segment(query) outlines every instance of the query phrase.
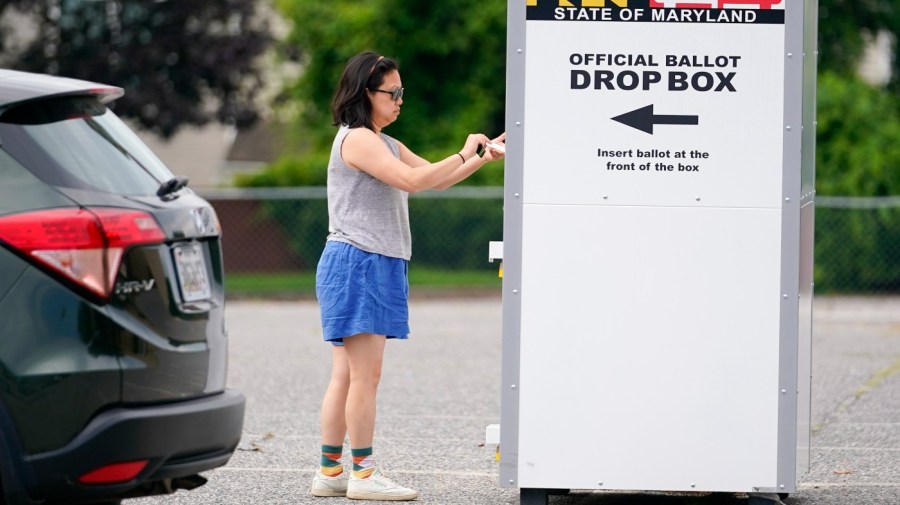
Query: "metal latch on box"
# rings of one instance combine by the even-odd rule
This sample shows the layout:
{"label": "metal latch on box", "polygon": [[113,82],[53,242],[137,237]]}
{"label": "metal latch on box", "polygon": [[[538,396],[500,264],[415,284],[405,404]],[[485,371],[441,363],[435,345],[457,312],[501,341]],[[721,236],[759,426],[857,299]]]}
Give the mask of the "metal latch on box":
{"label": "metal latch on box", "polygon": [[491,424],[486,427],[485,436],[485,445],[493,445],[496,447],[495,454],[495,460],[500,461],[500,453],[499,449],[500,439],[500,424]]}

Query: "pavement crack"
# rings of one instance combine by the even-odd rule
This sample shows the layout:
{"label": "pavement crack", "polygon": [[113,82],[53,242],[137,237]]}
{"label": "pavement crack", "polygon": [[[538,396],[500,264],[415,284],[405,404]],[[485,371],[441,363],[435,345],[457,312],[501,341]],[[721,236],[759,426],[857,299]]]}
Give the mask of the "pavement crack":
{"label": "pavement crack", "polygon": [[893,363],[885,367],[878,370],[864,383],[855,390],[854,394],[843,401],[826,420],[815,425],[811,431],[818,432],[831,424],[833,420],[848,410],[866,395],[880,387],[890,378],[896,375],[900,374],[900,355],[897,355]]}
{"label": "pavement crack", "polygon": [[889,378],[900,373],[900,356],[897,356],[894,362],[890,365],[878,371],[865,383],[856,390],[855,397],[857,400],[869,392],[879,387]]}

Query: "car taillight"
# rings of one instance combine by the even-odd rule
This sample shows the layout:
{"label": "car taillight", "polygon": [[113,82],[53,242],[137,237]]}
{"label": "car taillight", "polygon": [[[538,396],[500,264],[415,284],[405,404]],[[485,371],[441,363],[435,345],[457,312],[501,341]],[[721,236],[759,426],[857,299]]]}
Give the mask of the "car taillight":
{"label": "car taillight", "polygon": [[165,235],[153,216],[145,212],[125,209],[103,208],[67,208],[40,211],[0,217],[0,240],[105,299],[111,293],[124,251],[131,246],[164,242]]}

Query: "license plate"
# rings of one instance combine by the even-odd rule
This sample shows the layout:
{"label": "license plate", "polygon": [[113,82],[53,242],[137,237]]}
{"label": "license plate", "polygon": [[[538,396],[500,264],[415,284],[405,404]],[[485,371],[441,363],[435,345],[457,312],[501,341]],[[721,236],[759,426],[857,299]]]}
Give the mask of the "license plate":
{"label": "license plate", "polygon": [[211,298],[211,293],[204,256],[200,244],[189,244],[175,247],[173,250],[177,274],[181,291],[182,299],[186,302],[205,300]]}

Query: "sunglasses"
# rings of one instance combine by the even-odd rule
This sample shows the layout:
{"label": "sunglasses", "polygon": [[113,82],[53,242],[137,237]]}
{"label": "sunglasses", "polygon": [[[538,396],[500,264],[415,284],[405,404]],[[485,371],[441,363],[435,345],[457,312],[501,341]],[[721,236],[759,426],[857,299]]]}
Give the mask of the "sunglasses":
{"label": "sunglasses", "polygon": [[404,88],[400,87],[401,88],[395,88],[391,90],[386,90],[374,89],[369,91],[385,93],[391,95],[391,99],[396,102],[402,98],[404,94]]}

